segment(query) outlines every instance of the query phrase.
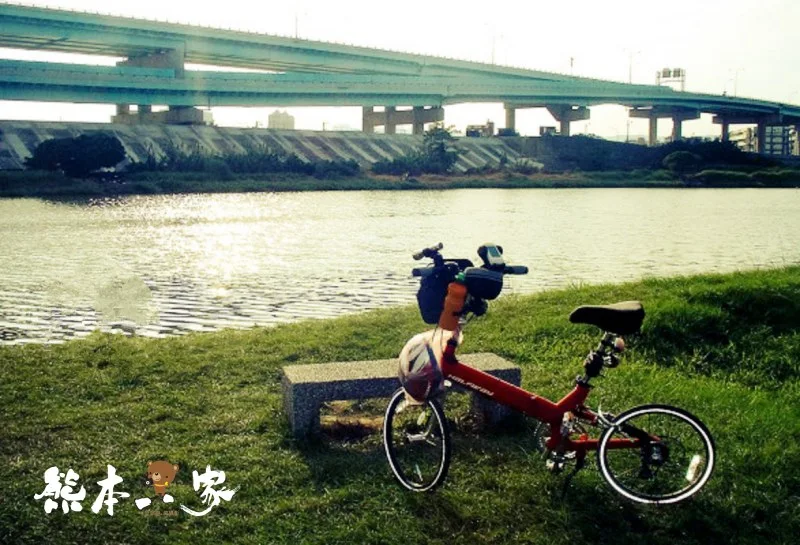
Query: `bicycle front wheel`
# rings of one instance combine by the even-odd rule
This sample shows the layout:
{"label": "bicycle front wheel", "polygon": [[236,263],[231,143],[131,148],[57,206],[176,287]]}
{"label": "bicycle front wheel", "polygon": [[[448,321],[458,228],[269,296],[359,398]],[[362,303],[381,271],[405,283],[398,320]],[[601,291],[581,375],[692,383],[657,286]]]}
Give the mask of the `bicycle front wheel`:
{"label": "bicycle front wheel", "polygon": [[393,396],[386,410],[383,429],[383,440],[389,464],[395,477],[408,490],[420,492],[431,490],[440,484],[446,476],[450,460],[450,446],[449,429],[440,404],[432,399],[421,404],[408,402],[404,390],[400,389]]}
{"label": "bicycle front wheel", "polygon": [[715,447],[710,432],[700,420],[688,412],[678,408],[665,405],[643,405],[624,412],[612,421],[612,426],[607,429],[601,437],[598,452],[599,467],[604,478],[614,490],[627,498],[641,503],[658,504],[669,504],[681,501],[691,496],[701,489],[711,476],[715,460]]}

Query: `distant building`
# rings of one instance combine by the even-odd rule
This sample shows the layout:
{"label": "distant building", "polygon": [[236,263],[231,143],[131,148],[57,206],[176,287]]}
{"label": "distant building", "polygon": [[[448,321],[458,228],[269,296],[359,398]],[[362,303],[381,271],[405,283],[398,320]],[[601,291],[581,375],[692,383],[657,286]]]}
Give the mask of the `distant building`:
{"label": "distant building", "polygon": [[765,153],[775,155],[790,155],[793,147],[792,142],[792,133],[789,126],[766,126],[765,148],[764,149]]}
{"label": "distant building", "polygon": [[[797,131],[795,127],[773,126],[766,126],[765,131],[764,153],[774,155],[796,155],[800,154]],[[743,151],[750,152],[756,152],[758,149],[758,133],[755,127],[750,127],[729,132],[729,140],[735,144]]]}
{"label": "distant building", "polygon": [[279,111],[277,110],[268,116],[268,128],[273,129],[278,129],[295,130],[295,118],[291,115],[284,111]]}
{"label": "distant building", "polygon": [[791,136],[793,144],[792,149],[792,154],[800,156],[800,132],[797,125],[794,125],[791,130]]}
{"label": "distant building", "polygon": [[484,125],[468,125],[466,128],[466,137],[490,137],[494,135],[495,131],[495,125],[491,120],[487,120]]}
{"label": "distant building", "polygon": [[736,145],[741,150],[745,152],[756,152],[757,148],[757,143],[756,132],[753,127],[743,128],[744,129],[733,130],[729,132],[729,141]]}

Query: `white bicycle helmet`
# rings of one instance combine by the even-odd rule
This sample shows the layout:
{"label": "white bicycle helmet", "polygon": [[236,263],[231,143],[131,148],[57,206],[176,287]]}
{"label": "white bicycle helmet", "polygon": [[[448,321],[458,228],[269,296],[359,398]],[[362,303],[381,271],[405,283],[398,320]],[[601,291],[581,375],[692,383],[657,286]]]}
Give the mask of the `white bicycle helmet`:
{"label": "white bicycle helmet", "polygon": [[399,359],[399,379],[406,393],[415,401],[420,403],[441,392],[444,384],[442,372],[434,349],[431,343],[431,333],[421,333],[409,340],[401,351]]}

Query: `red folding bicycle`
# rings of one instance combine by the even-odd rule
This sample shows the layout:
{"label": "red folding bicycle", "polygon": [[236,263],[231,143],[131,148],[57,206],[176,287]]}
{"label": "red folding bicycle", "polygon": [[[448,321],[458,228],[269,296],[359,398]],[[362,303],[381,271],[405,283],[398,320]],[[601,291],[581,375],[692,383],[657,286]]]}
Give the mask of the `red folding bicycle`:
{"label": "red folding bicycle", "polygon": [[578,307],[569,317],[571,322],[595,325],[604,331],[598,346],[584,359],[584,373],[576,379],[574,388],[557,403],[457,361],[456,350],[462,339],[461,330],[468,316],[482,316],[487,310],[487,302],[501,294],[504,274],[527,274],[527,267],[506,265],[501,247],[486,243],[477,250],[483,264],[477,268],[467,259],[446,259],[440,254],[441,243],[415,254],[414,259],[431,258],[432,266],[413,269],[412,274],[422,279],[417,298],[424,321],[438,324],[437,329],[413,337],[400,354],[400,379],[403,387],[394,394],[386,410],[383,429],[384,446],[394,476],[407,490],[428,492],[442,483],[447,474],[452,450],[449,427],[442,405],[445,389],[454,383],[540,421],[533,435],[550,471],[558,472],[574,462],[570,477],[585,466],[587,453],[595,450],[601,475],[616,492],[633,501],[652,504],[671,504],[689,498],[703,487],[711,476],[715,460],[715,446],[710,432],[699,419],[683,409],[661,404],[641,405],[616,415],[587,407],[585,403],[592,387],[590,383],[605,368],[616,367],[625,344],[621,336],[638,332],[645,316],[641,303],[632,301],[610,305]]}

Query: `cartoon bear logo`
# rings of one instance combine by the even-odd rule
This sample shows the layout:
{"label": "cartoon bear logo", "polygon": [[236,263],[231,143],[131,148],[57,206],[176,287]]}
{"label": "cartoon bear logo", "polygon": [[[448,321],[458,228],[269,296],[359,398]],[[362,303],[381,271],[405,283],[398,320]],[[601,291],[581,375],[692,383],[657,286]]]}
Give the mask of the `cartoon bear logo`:
{"label": "cartoon bear logo", "polygon": [[178,464],[172,464],[168,461],[148,461],[148,484],[152,484],[156,494],[163,497],[166,493],[168,487],[174,480],[179,468]]}

